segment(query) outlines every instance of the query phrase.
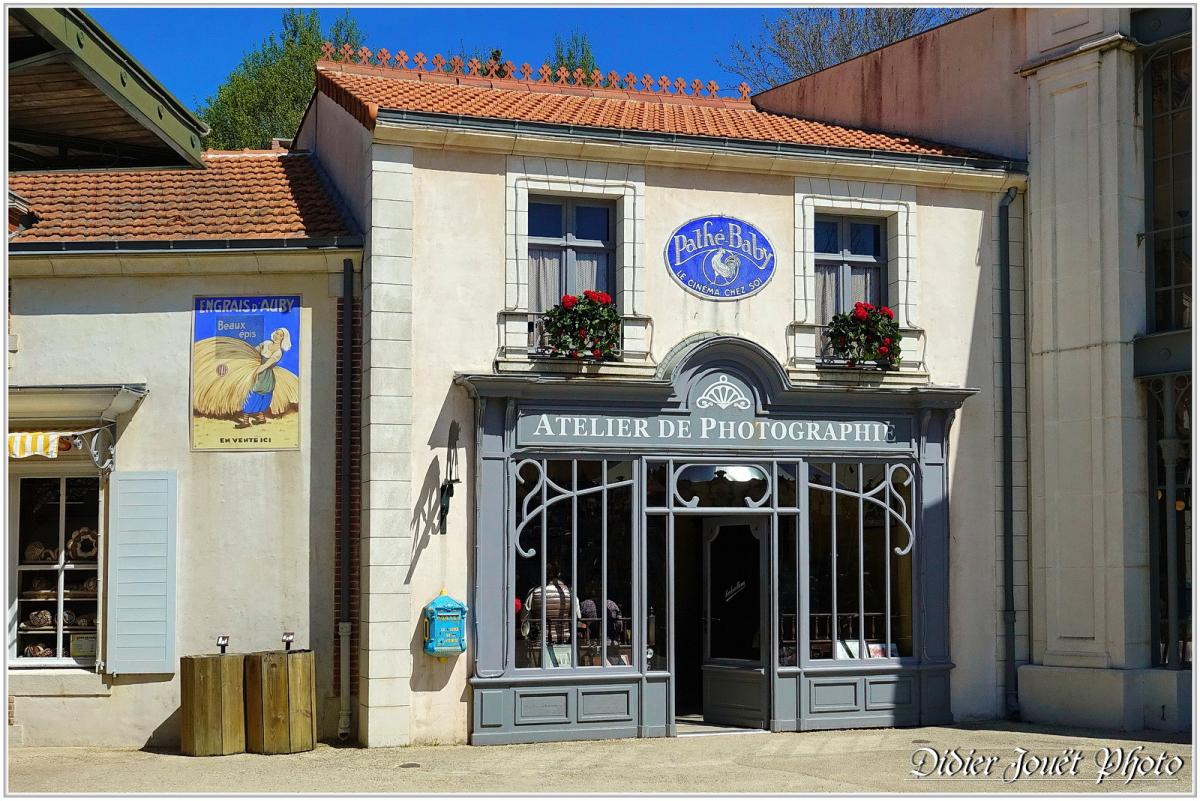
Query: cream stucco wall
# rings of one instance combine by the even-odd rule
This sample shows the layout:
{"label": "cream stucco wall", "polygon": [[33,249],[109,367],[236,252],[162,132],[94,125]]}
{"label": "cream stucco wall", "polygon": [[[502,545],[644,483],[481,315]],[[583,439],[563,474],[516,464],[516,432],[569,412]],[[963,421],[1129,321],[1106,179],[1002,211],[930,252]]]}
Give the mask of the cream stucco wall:
{"label": "cream stucco wall", "polygon": [[[414,227],[412,462],[413,501],[410,582],[413,621],[419,621],[423,606],[442,590],[470,604],[474,494],[473,485],[474,409],[464,389],[451,384],[455,372],[489,372],[496,349],[496,317],[504,298],[504,157],[462,153],[441,153],[417,150],[414,154]],[[413,627],[411,739],[415,742],[465,742],[470,727],[468,678],[473,652],[442,662],[423,653],[420,622]],[[443,534],[438,527],[438,489],[447,472],[447,449],[455,426],[459,478]],[[500,536],[498,530],[481,532],[481,536]]]}
{"label": "cream stucco wall", "polygon": [[[178,487],[176,655],[213,652],[216,634],[229,633],[233,651],[279,649],[282,630],[296,632],[296,647],[316,649],[320,734],[331,737],[336,728],[337,699],[331,693],[333,641],[335,393],[336,282],[325,274],[201,275],[133,277],[12,278],[11,311],[19,348],[11,356],[8,380],[13,385],[145,383],[150,393],[135,411],[119,422],[117,470],[177,470]],[[190,451],[189,379],[192,305],[194,295],[283,294],[302,294],[301,379],[301,445],[298,451],[225,453]],[[13,742],[29,745],[169,745],[179,741],[179,685],[176,675],[100,677],[82,670],[9,670],[10,694],[16,696]],[[252,257],[219,257],[222,270],[251,268]],[[189,273],[187,258],[174,259],[175,272]],[[9,462],[14,476],[26,466]],[[83,270],[88,263],[80,258],[71,263]],[[159,270],[172,262],[160,258]]]}
{"label": "cream stucco wall", "polygon": [[[411,741],[465,741],[468,730],[471,652],[443,663],[421,653],[420,608],[442,589],[469,602],[474,537],[501,536],[498,528],[474,533],[472,479],[473,406],[464,391],[452,385],[455,372],[491,372],[499,341],[497,316],[505,304],[505,155],[413,149],[413,251],[412,554],[407,576],[411,592]],[[996,548],[993,528],[996,509],[993,295],[995,248],[993,225],[998,193],[921,188],[916,191],[921,320],[927,334],[926,363],[932,383],[980,388],[961,411],[951,436],[951,611],[953,713],[961,720],[998,717],[996,645],[998,634],[997,598],[989,589],[995,582]],[[645,169],[645,221],[637,279],[646,292],[640,312],[653,318],[651,356],[657,361],[686,336],[703,331],[737,334],[760,343],[783,363],[787,357],[788,326],[794,318],[795,220],[794,177],[649,166]],[[738,302],[708,302],[684,292],[669,276],[663,262],[663,247],[673,229],[686,220],[718,212],[751,221],[769,237],[779,260],[776,275],[759,294]],[[459,484],[443,535],[437,525],[437,488],[446,474],[446,448],[453,426],[458,427]]]}

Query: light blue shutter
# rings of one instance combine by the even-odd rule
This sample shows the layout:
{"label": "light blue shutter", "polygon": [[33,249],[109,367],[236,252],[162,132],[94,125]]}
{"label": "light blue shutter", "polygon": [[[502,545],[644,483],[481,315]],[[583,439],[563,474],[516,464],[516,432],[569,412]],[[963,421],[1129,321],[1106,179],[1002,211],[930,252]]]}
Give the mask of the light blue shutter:
{"label": "light blue shutter", "polygon": [[110,674],[175,673],[175,585],[176,473],[172,471],[148,472],[115,472],[109,479],[109,511],[107,581],[107,616],[104,622],[106,637],[105,671]]}

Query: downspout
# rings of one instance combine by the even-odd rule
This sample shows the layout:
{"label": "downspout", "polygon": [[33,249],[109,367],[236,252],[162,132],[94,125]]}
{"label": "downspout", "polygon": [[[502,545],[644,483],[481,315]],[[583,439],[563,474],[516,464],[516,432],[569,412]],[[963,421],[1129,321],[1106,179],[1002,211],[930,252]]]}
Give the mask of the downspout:
{"label": "downspout", "polygon": [[1005,708],[1006,718],[1018,719],[1020,715],[1017,682],[1015,627],[1016,623],[1014,561],[1013,381],[1009,225],[1009,208],[1016,196],[1016,187],[1010,187],[1000,201],[998,210],[1001,365],[1002,441],[1002,500],[1004,605],[1003,609],[1005,662],[1004,668]]}
{"label": "downspout", "polygon": [[350,611],[351,513],[352,408],[353,366],[353,260],[347,257],[343,262],[343,273],[341,335],[341,378],[339,390],[341,403],[340,532],[339,550],[340,612],[338,625],[340,672],[338,734],[339,741],[348,741],[351,732],[350,655],[352,625]]}

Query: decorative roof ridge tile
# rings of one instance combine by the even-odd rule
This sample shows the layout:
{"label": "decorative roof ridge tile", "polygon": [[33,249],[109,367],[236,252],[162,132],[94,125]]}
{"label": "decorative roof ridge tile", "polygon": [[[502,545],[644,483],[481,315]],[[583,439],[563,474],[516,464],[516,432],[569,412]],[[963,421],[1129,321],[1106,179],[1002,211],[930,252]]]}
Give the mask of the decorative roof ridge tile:
{"label": "decorative roof ridge tile", "polygon": [[391,78],[500,89],[604,97],[652,102],[755,109],[750,100],[750,87],[744,82],[737,87],[740,98],[721,97],[717,94],[720,88],[715,81],[672,79],[664,75],[655,80],[648,72],[639,78],[631,71],[622,76],[615,71],[604,73],[597,69],[588,74],[578,68],[571,74],[563,66],[554,71],[548,63],[540,66],[535,79],[533,66],[526,62],[518,69],[511,61],[482,63],[474,58],[465,63],[457,55],[448,61],[439,53],[430,60],[421,51],[411,58],[415,67],[408,67],[410,56],[402,50],[393,55],[384,47],[373,53],[364,46],[356,52],[346,44],[338,51],[327,41],[323,47],[323,56],[317,63],[317,69],[349,72]]}

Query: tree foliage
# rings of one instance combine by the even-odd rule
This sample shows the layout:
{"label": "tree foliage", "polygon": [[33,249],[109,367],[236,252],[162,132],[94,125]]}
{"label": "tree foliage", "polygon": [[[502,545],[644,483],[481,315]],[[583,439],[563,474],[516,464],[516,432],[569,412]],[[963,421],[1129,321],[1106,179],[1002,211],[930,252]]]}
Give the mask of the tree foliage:
{"label": "tree foliage", "polygon": [[288,9],[283,12],[281,32],[271,35],[256,49],[246,54],[240,63],[199,110],[199,115],[212,130],[205,140],[206,147],[220,149],[267,148],[274,137],[290,137],[294,135],[314,90],[314,69],[325,41],[330,41],[336,49],[347,43],[356,50],[363,44],[364,38],[356,22],[348,11],[333,22],[328,31],[323,34],[317,10]]}
{"label": "tree foliage", "polygon": [[[478,59],[482,69],[490,60],[498,64],[502,64],[504,60],[502,49],[498,47],[493,48],[478,46],[466,47],[461,40],[457,54],[465,68],[471,59]],[[447,63],[442,69],[447,72],[451,70],[448,56]]]}
{"label": "tree foliage", "polygon": [[757,39],[748,43],[738,41],[733,44],[728,62],[717,59],[719,65],[744,79],[756,92],[818,71],[969,14],[976,9],[939,7],[787,8],[776,20],[763,19],[763,28]]}
{"label": "tree foliage", "polygon": [[553,55],[547,60],[555,76],[560,67],[566,67],[568,74],[573,74],[577,68],[583,69],[585,75],[590,77],[593,71],[598,68],[590,43],[586,34],[582,34],[573,30],[568,39],[564,40],[560,35],[555,36]]}

